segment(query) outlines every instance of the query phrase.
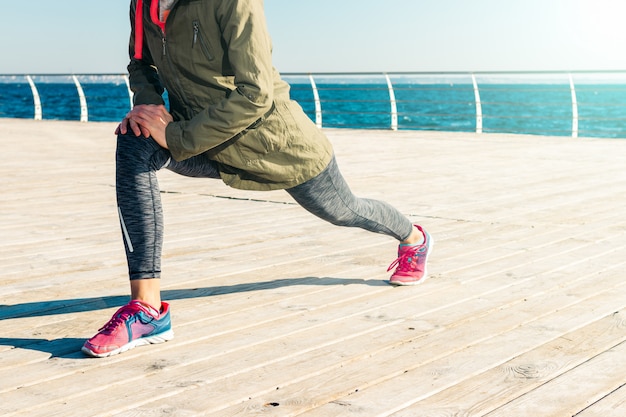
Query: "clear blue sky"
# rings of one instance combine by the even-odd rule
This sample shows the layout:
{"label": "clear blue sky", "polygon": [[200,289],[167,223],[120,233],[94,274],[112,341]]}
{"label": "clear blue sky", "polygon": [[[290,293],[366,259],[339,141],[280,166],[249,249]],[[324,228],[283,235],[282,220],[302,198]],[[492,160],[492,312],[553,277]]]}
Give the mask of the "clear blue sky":
{"label": "clear blue sky", "polygon": [[[282,0],[265,0],[266,15],[274,46],[274,65],[283,72],[438,71],[557,70],[626,70],[626,23],[626,0]],[[129,0],[116,0],[109,2],[77,0],[16,0],[4,2],[0,16],[0,73],[124,73],[127,64],[128,14]]]}

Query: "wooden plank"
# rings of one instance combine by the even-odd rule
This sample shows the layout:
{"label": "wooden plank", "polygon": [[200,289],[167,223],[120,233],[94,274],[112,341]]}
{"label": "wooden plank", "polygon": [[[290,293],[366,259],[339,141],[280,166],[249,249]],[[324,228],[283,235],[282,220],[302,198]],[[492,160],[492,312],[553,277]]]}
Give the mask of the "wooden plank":
{"label": "wooden plank", "polygon": [[[574,415],[579,413],[624,385],[624,376],[626,372],[626,343],[623,342],[598,355],[591,358],[566,374],[547,382],[529,393],[514,400],[492,412],[492,416],[533,415],[553,416]],[[613,415],[623,414],[624,408]],[[624,327],[623,323],[621,329],[623,334]]]}
{"label": "wooden plank", "polygon": [[[626,340],[625,326],[626,318],[625,312],[621,311],[607,316],[582,328],[566,334],[483,373],[469,378],[439,393],[409,406],[391,415],[398,416],[413,416],[468,415],[477,416],[492,415],[495,409],[495,415],[548,415],[543,407],[547,403],[554,403],[560,395],[558,391],[552,391],[549,397],[536,403],[537,409],[528,411],[517,409],[508,414],[508,403],[522,397],[545,384],[550,385],[554,379],[568,375],[570,371],[584,365],[589,359],[604,354],[615,346],[616,341]],[[576,384],[586,388],[587,384],[584,379],[576,381]],[[592,373],[603,373],[601,369],[594,367]],[[589,398],[588,393],[578,392],[584,398]],[[566,415],[562,411],[564,407],[559,406],[559,415]],[[503,412],[497,411],[502,406]]]}
{"label": "wooden plank", "polygon": [[[445,414],[442,404],[483,413],[510,404],[522,408],[527,395],[547,402],[541,383],[563,388],[609,364],[612,346],[620,346],[624,331],[612,321],[621,316],[624,266],[626,182],[624,141],[441,133],[328,130],[344,175],[357,194],[386,200],[431,230],[438,243],[430,263],[432,279],[418,288],[390,288],[383,282],[396,245],[385,237],[328,225],[296,207],[285,192],[256,193],[229,189],[218,181],[188,180],[165,171],[159,173],[166,220],[164,297],[172,300],[176,339],[169,343],[135,350],[103,361],[84,359],[77,349],[125,298],[128,291],[114,199],[113,125],[45,121],[40,123],[0,119],[0,134],[9,138],[2,167],[4,198],[0,208],[0,319],[0,411],[17,415],[73,415],[78,408],[85,415],[103,414],[103,398],[118,415],[226,415],[310,413],[314,415],[384,415],[430,409]],[[612,379],[593,381],[593,395],[578,404],[582,413],[619,408],[622,390]],[[238,263],[244,243],[248,261]],[[571,409],[557,404],[554,409],[566,414]],[[489,401],[481,400],[480,391],[490,392]],[[253,239],[246,239],[240,231],[250,231]]]}
{"label": "wooden plank", "polygon": [[597,417],[618,416],[626,414],[626,383],[617,389],[595,403],[592,404],[585,409],[575,415],[577,417]]}
{"label": "wooden plank", "polygon": [[[167,398],[167,402],[179,409],[197,412],[204,408],[205,415],[226,416],[244,415],[265,409],[265,404],[276,403],[282,405],[276,411],[277,415],[301,414],[308,409],[312,415],[378,415],[376,411],[392,409],[407,398],[424,395],[457,382],[461,375],[474,374],[496,362],[513,356],[526,346],[535,346],[558,335],[559,329],[554,327],[538,336],[528,337],[545,323],[551,323],[563,317],[561,329],[567,329],[577,321],[581,323],[594,319],[599,312],[591,313],[587,303],[582,303],[572,308],[580,314],[574,315],[566,309],[534,322],[529,326],[507,329],[507,320],[497,313],[480,319],[485,328],[484,333],[475,328],[469,332],[461,326],[454,326],[452,331],[436,332],[404,341],[400,344],[363,352],[355,358],[350,356],[331,365],[318,366],[317,370],[306,367],[302,360],[296,363],[289,362],[283,366],[275,364],[254,377],[247,375],[246,381],[274,381],[273,385],[266,382],[264,389],[256,391],[242,380],[239,391],[229,385],[229,393],[219,388],[219,382],[193,389],[198,393],[191,396],[201,398],[193,405],[198,408],[190,409],[174,399]],[[299,373],[305,380],[293,379],[290,369],[303,368]],[[232,400],[242,402],[227,408],[227,399],[233,397],[233,391],[239,395]],[[354,345],[335,347],[342,353],[358,347]],[[604,300],[621,298],[617,305],[623,304],[625,298],[610,294]],[[505,314],[515,314],[517,309],[513,308]],[[610,301],[605,311],[611,311]],[[460,374],[454,372],[462,365]],[[331,352],[324,352],[323,357],[329,356]],[[346,411],[346,402],[352,405]],[[280,390],[272,389],[274,385]]]}
{"label": "wooden plank", "polygon": [[[501,323],[501,324],[506,326],[510,326],[511,324],[506,321],[507,320],[503,320],[500,318],[495,318],[492,320],[496,323]],[[491,307],[483,305],[485,304],[483,303],[479,303],[476,305],[482,308],[487,308],[487,311],[491,311],[492,309]],[[219,369],[215,369],[216,364],[209,364],[210,369],[214,369],[214,372],[218,372],[220,375],[225,373],[219,373]],[[545,304],[544,300],[549,298],[549,296],[548,295],[544,295],[541,302],[537,302],[538,305]],[[450,315],[443,312],[437,312],[437,318],[439,314],[443,314],[442,317],[447,319]],[[118,381],[118,383],[123,383],[120,381],[124,381],[124,378],[120,379],[122,380],[115,379],[109,383],[112,385],[116,383],[115,381]],[[532,311],[532,306],[527,304],[523,306],[530,311]],[[404,303],[402,304],[406,305],[405,300],[397,301],[396,299],[395,304]],[[145,376],[141,373],[137,373],[139,374],[133,374],[136,376],[141,376],[143,382]],[[593,284],[585,280],[581,280],[588,286],[592,286],[590,285]],[[50,411],[52,406],[49,403],[46,407],[46,410]],[[274,349],[263,349],[269,352],[273,355]],[[183,369],[186,365],[182,364],[178,365],[171,365],[175,367],[175,368],[183,366]],[[465,332],[463,332],[463,334],[470,337],[474,337],[474,336]],[[452,340],[456,340],[458,336],[453,335],[449,335],[449,337],[453,337],[454,339]],[[579,291],[584,294],[589,292],[582,289]],[[258,353],[252,355],[252,358],[258,358]],[[454,328],[461,329],[462,331],[463,327],[461,326],[454,326]],[[588,307],[584,306],[580,308],[584,310],[588,310]],[[450,342],[442,342],[442,346],[445,346],[445,344],[450,344]],[[442,326],[440,325],[436,327],[440,329],[443,327],[450,327],[448,326]],[[492,327],[488,326],[487,325],[486,330],[487,331],[494,331],[492,330],[487,330],[491,328]],[[81,395],[85,394],[84,390],[79,390]],[[204,340],[207,336],[201,336],[200,339]],[[266,334],[268,332],[264,331],[261,331],[262,334]],[[64,402],[65,401],[69,401],[71,399],[65,398]],[[396,313],[401,317],[402,317],[402,313]],[[148,385],[149,383],[149,379],[145,381]],[[468,322],[466,318],[463,322],[466,323]],[[196,362],[194,362],[194,366],[198,366]],[[230,363],[230,361],[225,361],[226,364]],[[365,345],[361,343],[360,342],[359,346]],[[332,314],[332,316],[337,316],[337,314]],[[380,369],[386,369],[385,367],[381,367]],[[283,328],[283,326],[282,326],[276,328]],[[394,357],[398,354],[396,353],[395,352]],[[45,387],[40,388],[45,390]],[[283,392],[282,388],[281,390],[281,394]],[[516,317],[519,315],[513,315]],[[402,364],[403,367],[406,364]],[[228,373],[224,374],[228,376]],[[220,394],[224,396],[224,393]],[[180,376],[184,379],[185,377]],[[516,325],[514,324],[513,324],[514,327]],[[379,297],[377,297],[378,301]],[[482,314],[478,316],[482,316]],[[531,317],[533,316],[529,316],[527,317]],[[248,334],[248,338],[250,337]],[[45,403],[42,405],[46,405]],[[145,365],[141,365],[144,366],[145,368]],[[514,313],[509,313],[512,314]]]}

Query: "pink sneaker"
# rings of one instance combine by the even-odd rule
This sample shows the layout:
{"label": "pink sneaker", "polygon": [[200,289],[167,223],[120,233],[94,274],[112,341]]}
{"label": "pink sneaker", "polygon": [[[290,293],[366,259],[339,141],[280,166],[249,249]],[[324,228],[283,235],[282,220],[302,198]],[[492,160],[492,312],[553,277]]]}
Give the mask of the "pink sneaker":
{"label": "pink sneaker", "polygon": [[415,227],[424,235],[424,243],[416,246],[400,245],[398,251],[398,258],[389,266],[388,271],[397,266],[395,271],[392,275],[389,282],[392,285],[415,285],[423,283],[427,278],[427,259],[434,245],[434,241],[428,233],[416,224]]}
{"label": "pink sneaker", "polygon": [[119,309],[113,316],[99,331],[95,336],[85,342],[81,350],[87,355],[95,357],[106,357],[121,353],[138,346],[165,342],[173,338],[173,332],[171,328],[170,311],[168,303],[163,302],[161,307],[162,311],[158,312],[135,300]]}

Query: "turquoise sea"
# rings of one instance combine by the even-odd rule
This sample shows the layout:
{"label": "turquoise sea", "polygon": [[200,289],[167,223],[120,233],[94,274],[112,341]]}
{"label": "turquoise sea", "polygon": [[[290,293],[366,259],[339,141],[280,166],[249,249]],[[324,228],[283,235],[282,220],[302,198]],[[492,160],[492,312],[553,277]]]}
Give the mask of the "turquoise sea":
{"label": "turquoise sea", "polygon": [[[581,83],[576,85],[576,109],[572,105],[572,92],[569,82],[541,82],[536,83],[500,82],[479,84],[479,106],[483,132],[494,132],[570,136],[576,125],[579,137],[626,138],[626,83]],[[477,128],[477,99],[472,82],[422,82],[414,80],[393,81],[398,130],[433,130],[474,132]],[[316,83],[323,127],[369,129],[390,129],[392,125],[392,112],[389,89],[385,79],[364,82],[325,78]],[[119,121],[129,109],[130,101],[127,86],[122,77],[106,77],[90,83],[93,77],[80,81],[87,103],[89,121]],[[43,119],[80,120],[81,112],[78,92],[74,83],[64,79],[60,83],[52,77],[34,78],[41,101]],[[13,77],[7,82],[0,77],[0,117],[30,119],[34,117],[34,101],[30,85],[24,77]],[[284,77],[292,86],[291,97],[298,101],[312,120],[316,120],[315,99],[311,83],[304,76],[290,77]]]}

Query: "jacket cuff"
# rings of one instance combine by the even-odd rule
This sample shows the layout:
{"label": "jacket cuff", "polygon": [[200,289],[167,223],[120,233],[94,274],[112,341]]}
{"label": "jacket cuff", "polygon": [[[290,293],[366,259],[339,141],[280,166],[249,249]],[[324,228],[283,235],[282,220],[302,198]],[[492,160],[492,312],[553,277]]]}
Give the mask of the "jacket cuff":
{"label": "jacket cuff", "polygon": [[141,91],[143,92],[136,93],[133,97],[133,105],[153,104],[158,105],[164,105],[165,103],[162,96],[156,92],[148,91]]}

